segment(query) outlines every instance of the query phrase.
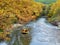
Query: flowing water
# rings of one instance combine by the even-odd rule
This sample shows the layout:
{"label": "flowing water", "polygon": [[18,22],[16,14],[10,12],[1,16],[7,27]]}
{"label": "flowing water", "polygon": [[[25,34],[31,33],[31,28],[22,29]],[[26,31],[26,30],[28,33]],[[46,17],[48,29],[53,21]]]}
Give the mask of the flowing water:
{"label": "flowing water", "polygon": [[[57,27],[50,24],[46,20],[45,18],[40,18],[40,19],[38,19],[37,21],[34,22],[32,22],[26,25],[26,26],[31,27],[31,29],[29,34],[21,34],[21,33],[19,33],[21,27],[18,29],[18,33],[15,33],[16,31],[13,33],[14,34],[14,36],[12,36],[12,39],[11,42],[8,45],[10,44],[10,45],[60,45],[60,30],[59,31]],[[0,45],[6,45],[5,42],[4,43],[2,43]],[[15,33],[15,34],[14,33]],[[17,35],[17,36],[16,36]],[[13,44],[14,43],[14,44]]]}

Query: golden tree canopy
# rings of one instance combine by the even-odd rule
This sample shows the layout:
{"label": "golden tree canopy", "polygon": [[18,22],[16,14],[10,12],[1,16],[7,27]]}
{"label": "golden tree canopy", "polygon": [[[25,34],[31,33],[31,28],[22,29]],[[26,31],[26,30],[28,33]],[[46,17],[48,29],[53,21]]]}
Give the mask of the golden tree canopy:
{"label": "golden tree canopy", "polygon": [[[44,5],[45,4],[34,2],[36,1],[30,0],[0,0],[0,28],[8,26],[14,23],[14,22],[25,23],[29,22],[29,21],[33,20],[42,13]],[[3,26],[2,27],[2,25],[3,25]]]}

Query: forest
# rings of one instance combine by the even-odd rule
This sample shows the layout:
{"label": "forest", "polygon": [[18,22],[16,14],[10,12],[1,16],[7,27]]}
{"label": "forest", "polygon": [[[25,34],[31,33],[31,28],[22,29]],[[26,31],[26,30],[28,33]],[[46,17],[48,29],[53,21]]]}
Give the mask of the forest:
{"label": "forest", "polygon": [[60,23],[60,0],[49,0],[51,1],[43,0],[0,0],[0,39],[3,40],[10,40],[10,37],[8,36],[12,30],[10,29],[13,29],[13,25],[16,24],[21,24],[25,25],[29,23],[29,22],[33,22],[42,17],[45,17],[49,23],[50,23],[55,26],[58,26],[58,23]]}

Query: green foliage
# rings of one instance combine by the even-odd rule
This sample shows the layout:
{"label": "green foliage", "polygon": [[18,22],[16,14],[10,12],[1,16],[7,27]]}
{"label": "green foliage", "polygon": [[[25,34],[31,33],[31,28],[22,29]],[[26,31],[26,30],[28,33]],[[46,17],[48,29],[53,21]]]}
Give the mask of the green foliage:
{"label": "green foliage", "polygon": [[51,22],[60,22],[60,2],[58,1],[50,5],[50,9],[48,15],[48,21]]}
{"label": "green foliage", "polygon": [[35,0],[35,1],[44,3],[45,4],[49,4],[55,2],[57,0]]}
{"label": "green foliage", "polygon": [[3,29],[0,28],[0,32],[3,32]]}

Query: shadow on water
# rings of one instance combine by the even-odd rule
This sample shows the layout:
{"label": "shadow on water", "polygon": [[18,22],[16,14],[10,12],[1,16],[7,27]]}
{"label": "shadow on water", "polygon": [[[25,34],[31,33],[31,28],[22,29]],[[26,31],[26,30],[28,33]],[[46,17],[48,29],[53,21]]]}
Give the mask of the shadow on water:
{"label": "shadow on water", "polygon": [[[15,29],[14,36],[12,34],[12,39],[8,45],[10,44],[11,45],[60,45],[60,30],[57,29],[57,27],[52,25],[48,23],[45,22],[47,22],[45,18],[41,18],[35,22],[32,22],[26,25],[26,26],[31,27],[31,30],[28,30],[31,32],[28,34],[21,34],[20,30],[21,32],[20,26],[18,29]],[[15,30],[19,30],[17,31]],[[12,44],[12,42],[13,42],[13,43]],[[3,45],[4,45],[4,44],[3,43]]]}

